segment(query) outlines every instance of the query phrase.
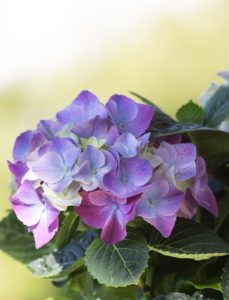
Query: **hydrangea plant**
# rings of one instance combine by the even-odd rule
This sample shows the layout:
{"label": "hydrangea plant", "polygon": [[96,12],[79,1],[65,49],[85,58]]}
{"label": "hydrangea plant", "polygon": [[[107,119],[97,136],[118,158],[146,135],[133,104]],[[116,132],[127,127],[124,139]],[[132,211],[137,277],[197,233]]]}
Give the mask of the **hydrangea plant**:
{"label": "hydrangea plant", "polygon": [[219,73],[227,81],[221,85],[214,85],[201,96],[203,107],[191,101],[181,107],[178,111],[175,119],[166,114],[152,102],[134,93],[131,93],[143,103],[139,103],[124,95],[113,95],[104,106],[92,92],[82,91],[72,103],[56,114],[54,118],[40,121],[35,130],[29,130],[17,136],[13,150],[13,158],[7,163],[15,181],[10,198],[12,210],[7,217],[0,222],[0,248],[15,258],[25,263],[34,275],[50,279],[56,287],[63,287],[61,293],[66,293],[67,299],[113,300],[196,299],[229,299],[229,264],[226,259],[229,254],[229,237],[227,229],[229,222],[229,135],[226,126],[229,115],[229,72]]}

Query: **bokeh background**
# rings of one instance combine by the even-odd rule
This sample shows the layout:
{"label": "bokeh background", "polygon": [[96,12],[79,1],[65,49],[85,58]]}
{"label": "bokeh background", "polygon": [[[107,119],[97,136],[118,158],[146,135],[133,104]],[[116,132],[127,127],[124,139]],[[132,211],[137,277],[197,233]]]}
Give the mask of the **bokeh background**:
{"label": "bokeh background", "polygon": [[[49,118],[66,105],[83,89],[88,89],[98,95],[104,103],[113,93],[123,93],[128,95],[128,91],[135,91],[153,100],[166,111],[174,115],[180,105],[190,99],[197,100],[202,91],[213,81],[219,81],[215,73],[220,70],[229,69],[229,0],[223,0],[85,0],[42,0],[38,1],[24,0],[0,0],[0,189],[1,193],[0,218],[5,216],[10,206],[7,200],[9,195],[8,186],[10,175],[7,169],[6,160],[11,158],[11,150],[16,136],[22,131],[35,127],[40,118]],[[43,300],[59,292],[47,282],[33,277],[23,265],[0,252],[0,299],[9,300]]]}

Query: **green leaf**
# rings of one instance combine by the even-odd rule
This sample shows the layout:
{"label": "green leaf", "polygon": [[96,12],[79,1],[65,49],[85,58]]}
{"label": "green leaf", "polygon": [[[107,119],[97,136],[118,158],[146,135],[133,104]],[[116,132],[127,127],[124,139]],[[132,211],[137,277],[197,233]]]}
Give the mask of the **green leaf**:
{"label": "green leaf", "polygon": [[187,295],[183,293],[173,293],[163,296],[159,296],[153,299],[154,300],[206,300],[204,299],[209,300],[213,300],[211,299],[207,299],[203,297],[204,296],[198,293],[195,293],[193,296]]}
{"label": "green leaf", "polygon": [[195,103],[191,100],[189,102],[184,105],[177,111],[176,116],[179,122],[190,122],[198,124],[203,124],[205,117],[205,113],[202,107],[201,107]]}
{"label": "green leaf", "polygon": [[100,287],[97,292],[96,297],[97,295],[97,299],[105,300],[109,299],[110,300],[131,300],[136,298],[137,291],[137,287],[135,286],[131,286],[119,288],[113,288],[104,286],[100,286]]}
{"label": "green leaf", "polygon": [[58,249],[62,248],[63,247],[68,243],[75,233],[79,223],[79,218],[74,211],[72,212],[71,212],[67,215],[65,217],[59,230],[58,231],[55,241]]}
{"label": "green leaf", "polygon": [[218,232],[220,228],[221,228],[224,223],[224,222],[227,218],[229,214],[229,192],[227,191],[223,198],[218,202],[219,216],[215,220],[214,232]]}
{"label": "green leaf", "polygon": [[85,262],[86,265],[90,274],[102,284],[109,286],[118,287],[136,284],[138,279],[145,269],[149,258],[147,242],[144,238],[131,233],[127,237],[126,239],[114,245],[109,245],[98,239],[94,241],[86,251]]}
{"label": "green leaf", "polygon": [[[213,258],[213,259],[205,261],[202,262],[200,266],[193,269],[193,273],[192,276],[185,277],[183,283],[191,285],[200,290],[203,289],[210,289],[222,292],[222,290],[220,284],[220,280],[222,272],[222,266],[221,264],[222,258]],[[184,267],[187,265],[185,263]]]}
{"label": "green leaf", "polygon": [[184,221],[176,224],[173,234],[169,238],[165,239],[160,237],[159,233],[154,234],[150,242],[150,249],[163,255],[177,258],[182,259],[204,260],[208,259],[212,257],[218,257],[222,256],[229,255],[229,246],[208,228],[201,224],[194,223],[190,221]]}
{"label": "green leaf", "polygon": [[84,265],[83,257],[85,254],[86,250],[95,238],[97,238],[97,234],[92,231],[88,231],[71,240],[65,247],[48,255],[41,257],[40,258],[30,262],[28,265],[28,267],[33,274],[39,277],[48,277],[57,278],[66,276],[75,271],[83,267]]}
{"label": "green leaf", "polygon": [[192,300],[194,299],[190,296],[183,293],[173,293],[169,294],[165,296],[159,296],[153,299],[154,300]]}
{"label": "green leaf", "polygon": [[229,163],[228,165],[229,159],[229,133],[221,131],[215,130],[208,130],[206,131],[199,131],[191,132],[190,135],[192,141],[197,147],[198,154],[202,156],[206,160],[208,168],[209,168],[213,176],[219,180],[224,184],[229,186]]}
{"label": "green leaf", "polygon": [[220,86],[217,90],[210,99],[209,99],[204,108],[206,115],[206,124],[211,127],[216,127],[220,125],[225,119],[229,117],[229,86],[224,85]]}
{"label": "green leaf", "polygon": [[37,258],[50,253],[56,248],[52,243],[50,243],[40,249],[35,249],[34,243],[34,239],[32,233],[28,233],[28,229],[18,220],[12,211],[9,215],[0,222],[0,249],[7,253],[7,254],[20,261],[26,263]]}
{"label": "green leaf", "polygon": [[228,260],[223,270],[223,272],[221,282],[222,291],[224,296],[224,300],[229,300],[229,260]]}
{"label": "green leaf", "polygon": [[92,277],[88,272],[84,272],[72,278],[69,285],[70,289],[70,290],[75,297],[74,299],[81,299],[80,297],[82,297],[82,299],[92,300],[108,300],[106,299],[113,300],[131,300],[136,299],[136,295],[138,291],[138,287],[136,286],[130,286],[121,288],[117,288],[107,287],[103,285],[101,285],[94,279]]}

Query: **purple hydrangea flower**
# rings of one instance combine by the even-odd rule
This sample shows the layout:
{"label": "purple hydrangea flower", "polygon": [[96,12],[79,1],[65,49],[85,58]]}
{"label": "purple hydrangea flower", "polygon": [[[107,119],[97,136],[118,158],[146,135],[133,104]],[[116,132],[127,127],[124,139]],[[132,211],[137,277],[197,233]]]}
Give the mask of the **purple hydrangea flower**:
{"label": "purple hydrangea flower", "polygon": [[97,139],[104,140],[104,142],[108,145],[109,145],[113,144],[114,140],[119,136],[118,129],[107,119],[102,119],[99,117],[95,117],[95,118],[86,122],[82,124],[75,125],[72,130],[72,132],[81,138],[87,139],[91,137],[96,137]]}
{"label": "purple hydrangea flower", "polygon": [[81,205],[75,209],[84,223],[94,228],[101,228],[102,230],[101,237],[105,242],[110,244],[114,244],[124,239],[127,234],[126,230],[126,226],[128,222],[134,219],[135,215],[135,201],[131,199],[119,198],[115,196],[109,192],[98,190],[90,193],[84,192],[81,193],[83,200]]}
{"label": "purple hydrangea flower", "polygon": [[43,134],[47,140],[48,141],[50,141],[58,134],[56,133],[60,132],[63,127],[64,126],[55,120],[41,120],[38,125],[37,128],[37,130]]}
{"label": "purple hydrangea flower", "polygon": [[77,147],[70,141],[66,139],[60,138],[54,138],[51,142],[44,145],[39,149],[38,154],[38,159],[31,163],[31,167],[32,171],[37,177],[39,179],[47,184],[51,188],[56,192],[60,192],[66,187],[73,181],[73,176],[76,170],[76,161],[79,155],[81,150]]}
{"label": "purple hydrangea flower", "polygon": [[176,189],[172,186],[162,177],[158,176],[154,180],[148,190],[143,193],[141,197],[138,201],[136,207],[136,215],[141,216],[144,220],[152,225],[159,230],[164,237],[168,237],[171,233],[175,224],[177,213],[181,205],[182,201],[184,197],[184,193]]}
{"label": "purple hydrangea flower", "polygon": [[42,196],[42,194],[37,192],[28,180],[21,185],[17,191],[11,198],[12,205],[15,213],[18,219],[26,225],[33,234],[35,239],[35,244],[37,249],[41,247],[52,239],[58,229],[58,219],[59,211],[49,205],[47,199]]}
{"label": "purple hydrangea flower", "polygon": [[16,181],[17,185],[20,186],[22,182],[22,180],[25,175],[29,170],[25,163],[19,161],[15,163],[8,161],[8,165],[9,169],[14,176]]}
{"label": "purple hydrangea flower", "polygon": [[98,116],[102,119],[108,118],[107,117],[107,112],[105,106],[99,102],[98,98],[93,94],[90,92],[85,90],[80,93],[75,100],[71,104],[61,111],[56,115],[58,121],[63,124],[70,123],[77,125],[80,125],[85,123],[90,120],[94,119],[97,115]]}
{"label": "purple hydrangea flower", "polygon": [[150,179],[152,175],[152,168],[149,161],[138,157],[132,158],[124,158],[120,159],[116,168],[114,168],[108,173],[104,176],[103,181],[105,188],[107,189],[119,197],[130,197],[141,193],[146,189]]}
{"label": "purple hydrangea flower", "polygon": [[196,148],[194,144],[190,143],[185,143],[172,145],[162,141],[159,148],[155,149],[152,158],[152,164],[154,168],[160,167],[158,169],[163,177],[164,177],[171,183],[175,186],[177,181],[184,181],[191,178],[195,176],[196,172]]}
{"label": "purple hydrangea flower", "polygon": [[59,193],[56,193],[45,184],[42,184],[43,191],[43,195],[48,199],[51,206],[59,210],[60,211],[64,211],[70,206],[78,206],[81,204],[82,198],[79,193],[79,191],[81,188],[81,186],[79,182],[72,182],[71,184]]}
{"label": "purple hydrangea flower", "polygon": [[[37,249],[48,242],[54,235],[58,228],[58,216],[60,211],[64,211],[70,206],[74,206],[76,211],[84,222],[91,227],[102,229],[101,238],[108,243],[117,243],[125,238],[127,223],[135,217],[136,213],[159,230],[164,237],[168,237],[172,232],[177,216],[192,217],[196,212],[198,205],[203,206],[216,216],[218,212],[214,195],[207,184],[207,177],[205,164],[202,158],[196,159],[196,150],[195,145],[185,141],[181,135],[156,139],[149,145],[149,133],[144,134],[151,122],[155,110],[150,106],[136,103],[131,99],[121,95],[113,95],[105,106],[101,104],[96,96],[88,91],[82,91],[72,103],[57,114],[55,119],[40,122],[35,131],[28,131],[21,134],[16,140],[13,152],[14,161],[9,163],[9,168],[14,175],[19,187],[17,192],[11,198],[13,208],[19,220],[23,222],[34,235]],[[180,191],[184,187],[184,192]]]}
{"label": "purple hydrangea flower", "polygon": [[141,149],[145,146],[149,139],[150,135],[150,133],[148,133],[142,136],[137,139],[135,136],[130,133],[124,133],[121,135],[116,139],[114,144],[112,145],[111,149],[116,151],[124,157],[134,157],[138,155]]}
{"label": "purple hydrangea flower", "polygon": [[216,200],[214,195],[212,191],[208,185],[208,177],[206,171],[206,167],[204,159],[201,157],[199,157],[196,162],[197,168],[197,173],[193,180],[191,187],[187,189],[185,196],[185,201],[182,207],[181,206],[180,216],[186,217],[187,218],[191,218],[195,214],[197,206],[199,205],[206,209],[207,210],[212,214],[216,216],[218,216],[218,209]]}
{"label": "purple hydrangea flower", "polygon": [[73,179],[80,182],[83,189],[87,191],[91,191],[103,185],[102,182],[104,175],[110,171],[115,165],[115,161],[112,155],[108,151],[104,150],[100,150],[94,147],[95,146],[88,145],[86,149],[80,154],[77,164],[79,169]]}
{"label": "purple hydrangea flower", "polygon": [[15,162],[19,161],[23,161],[27,158],[29,154],[46,141],[44,137],[40,132],[34,131],[29,130],[29,131],[24,132],[17,137],[13,150],[13,157]]}
{"label": "purple hydrangea flower", "polygon": [[121,95],[113,95],[109,100],[106,106],[110,116],[113,122],[119,129],[121,133],[125,132],[129,132],[138,137],[144,133],[148,128],[152,119],[154,112],[154,108],[150,106],[139,104],[135,102],[131,99],[125,96]]}

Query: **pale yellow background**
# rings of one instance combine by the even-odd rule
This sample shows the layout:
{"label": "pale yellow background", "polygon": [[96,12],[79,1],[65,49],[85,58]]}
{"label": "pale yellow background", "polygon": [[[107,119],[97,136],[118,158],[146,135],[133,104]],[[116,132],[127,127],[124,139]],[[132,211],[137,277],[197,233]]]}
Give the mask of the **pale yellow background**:
{"label": "pale yellow background", "polygon": [[[0,184],[1,196],[0,217],[4,216],[9,207],[8,198],[8,184],[10,177],[5,161],[11,158],[11,151],[15,138],[20,132],[30,128],[34,128],[39,119],[52,117],[56,111],[68,104],[82,89],[89,89],[100,97],[104,102],[114,93],[123,93],[127,95],[129,90],[137,92],[153,100],[169,113],[173,114],[181,104],[190,99],[197,100],[199,95],[211,81],[220,81],[216,76],[217,71],[229,69],[229,0],[166,0],[136,1],[132,0],[98,1],[67,1],[26,1],[0,0]],[[46,281],[33,277],[26,268],[3,253],[0,253],[0,300],[42,300],[54,294],[56,290]]]}

